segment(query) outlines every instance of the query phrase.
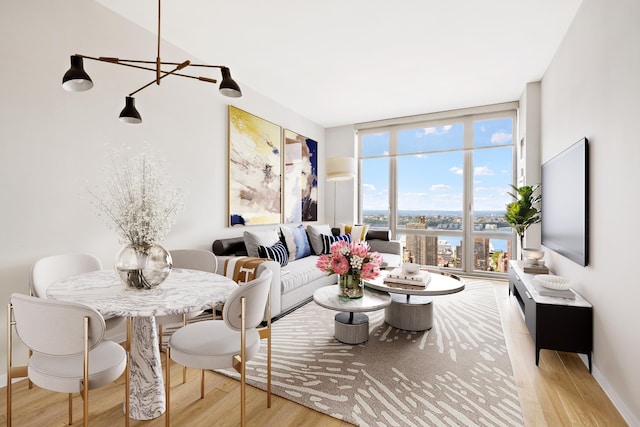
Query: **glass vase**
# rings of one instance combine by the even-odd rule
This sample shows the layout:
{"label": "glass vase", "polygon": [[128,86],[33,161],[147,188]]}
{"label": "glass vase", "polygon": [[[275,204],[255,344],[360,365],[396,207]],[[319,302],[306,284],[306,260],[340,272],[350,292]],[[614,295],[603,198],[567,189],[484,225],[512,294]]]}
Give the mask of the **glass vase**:
{"label": "glass vase", "polygon": [[164,281],[170,273],[172,268],[172,260],[168,251],[162,246],[158,244],[150,245],[138,245],[128,244],[117,255],[115,263],[115,268],[120,278],[124,284],[130,287],[138,289],[148,289],[156,287]]}
{"label": "glass vase", "polygon": [[360,276],[351,274],[339,275],[339,280],[340,296],[345,298],[354,299],[363,297],[364,288],[364,284]]}

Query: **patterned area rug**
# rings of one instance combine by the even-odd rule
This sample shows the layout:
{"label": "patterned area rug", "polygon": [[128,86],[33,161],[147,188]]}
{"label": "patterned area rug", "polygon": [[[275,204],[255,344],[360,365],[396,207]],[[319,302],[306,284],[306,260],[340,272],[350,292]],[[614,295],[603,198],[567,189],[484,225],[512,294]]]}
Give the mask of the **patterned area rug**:
{"label": "patterned area rug", "polygon": [[[333,338],[335,312],[320,307],[311,302],[273,324],[272,358],[272,391],[278,395],[334,417],[362,426],[520,426],[524,424],[492,284],[488,281],[467,279],[465,291],[454,295],[434,298],[434,325],[431,330],[417,333],[395,329],[384,323],[384,311],[370,313],[370,340],[360,345],[344,345]],[[262,346],[259,356],[248,364],[247,377],[250,384],[265,390],[266,380],[266,345]],[[236,371],[220,371],[226,375],[238,378]]]}

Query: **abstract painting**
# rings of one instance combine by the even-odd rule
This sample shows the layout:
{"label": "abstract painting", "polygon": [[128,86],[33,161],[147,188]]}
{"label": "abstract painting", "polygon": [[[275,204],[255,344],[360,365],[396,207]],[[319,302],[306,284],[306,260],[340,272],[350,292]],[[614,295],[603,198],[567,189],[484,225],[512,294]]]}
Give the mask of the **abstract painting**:
{"label": "abstract painting", "polygon": [[281,127],[235,107],[229,105],[229,226],[271,224],[280,224],[282,219],[281,208],[281,196],[282,162],[281,158],[282,142],[282,132]]}
{"label": "abstract painting", "polygon": [[289,130],[285,129],[284,133],[285,151],[284,209],[284,223],[291,223],[305,221],[317,221],[317,203],[318,199],[317,178],[317,142],[313,140]]}

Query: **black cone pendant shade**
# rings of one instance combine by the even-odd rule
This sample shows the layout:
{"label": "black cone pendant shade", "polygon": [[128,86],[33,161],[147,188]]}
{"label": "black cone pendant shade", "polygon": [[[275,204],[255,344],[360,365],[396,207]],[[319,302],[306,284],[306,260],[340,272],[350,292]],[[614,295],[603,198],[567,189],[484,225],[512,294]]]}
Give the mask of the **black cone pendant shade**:
{"label": "black cone pendant shade", "polygon": [[71,67],[65,74],[63,77],[62,84],[63,88],[68,91],[77,92],[87,91],[93,87],[93,83],[91,79],[85,71],[83,67],[83,58],[77,55],[73,55],[70,57],[71,61]]}
{"label": "black cone pendant shade", "polygon": [[228,67],[221,67],[221,73],[223,78],[221,84],[220,82],[219,91],[222,95],[234,98],[242,97],[242,94],[238,84],[231,78],[230,71]]}
{"label": "black cone pendant shade", "polygon": [[141,116],[135,107],[135,98],[128,96],[126,98],[126,103],[124,108],[121,112],[119,117],[121,121],[131,124],[138,124],[142,122]]}

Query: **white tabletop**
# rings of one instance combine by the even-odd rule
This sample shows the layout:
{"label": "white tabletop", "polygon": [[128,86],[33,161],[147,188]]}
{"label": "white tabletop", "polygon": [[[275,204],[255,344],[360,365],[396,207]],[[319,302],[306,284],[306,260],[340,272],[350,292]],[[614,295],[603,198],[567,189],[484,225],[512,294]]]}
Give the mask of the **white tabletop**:
{"label": "white tabletop", "polygon": [[212,308],[218,304],[224,303],[226,299],[237,286],[235,282],[223,276],[208,272],[174,268],[164,282],[152,289],[134,289],[123,284],[114,270],[104,270],[80,274],[66,278],[52,284],[47,290],[47,298],[83,303],[92,306],[104,315],[143,317],[177,314]]}
{"label": "white tabletop", "polygon": [[384,278],[388,272],[384,272],[375,279],[364,281],[365,286],[374,289],[395,294],[409,295],[430,296],[446,295],[459,292],[465,289],[465,285],[463,280],[459,280],[453,277],[441,274],[438,272],[430,272],[431,279],[424,289],[412,289],[398,288],[384,284]]}
{"label": "white tabletop", "polygon": [[364,312],[373,311],[387,307],[391,303],[391,298],[387,293],[383,293],[365,289],[363,298],[349,299],[339,296],[339,285],[332,285],[319,288],[314,292],[313,297],[315,303],[325,308],[345,312]]}

